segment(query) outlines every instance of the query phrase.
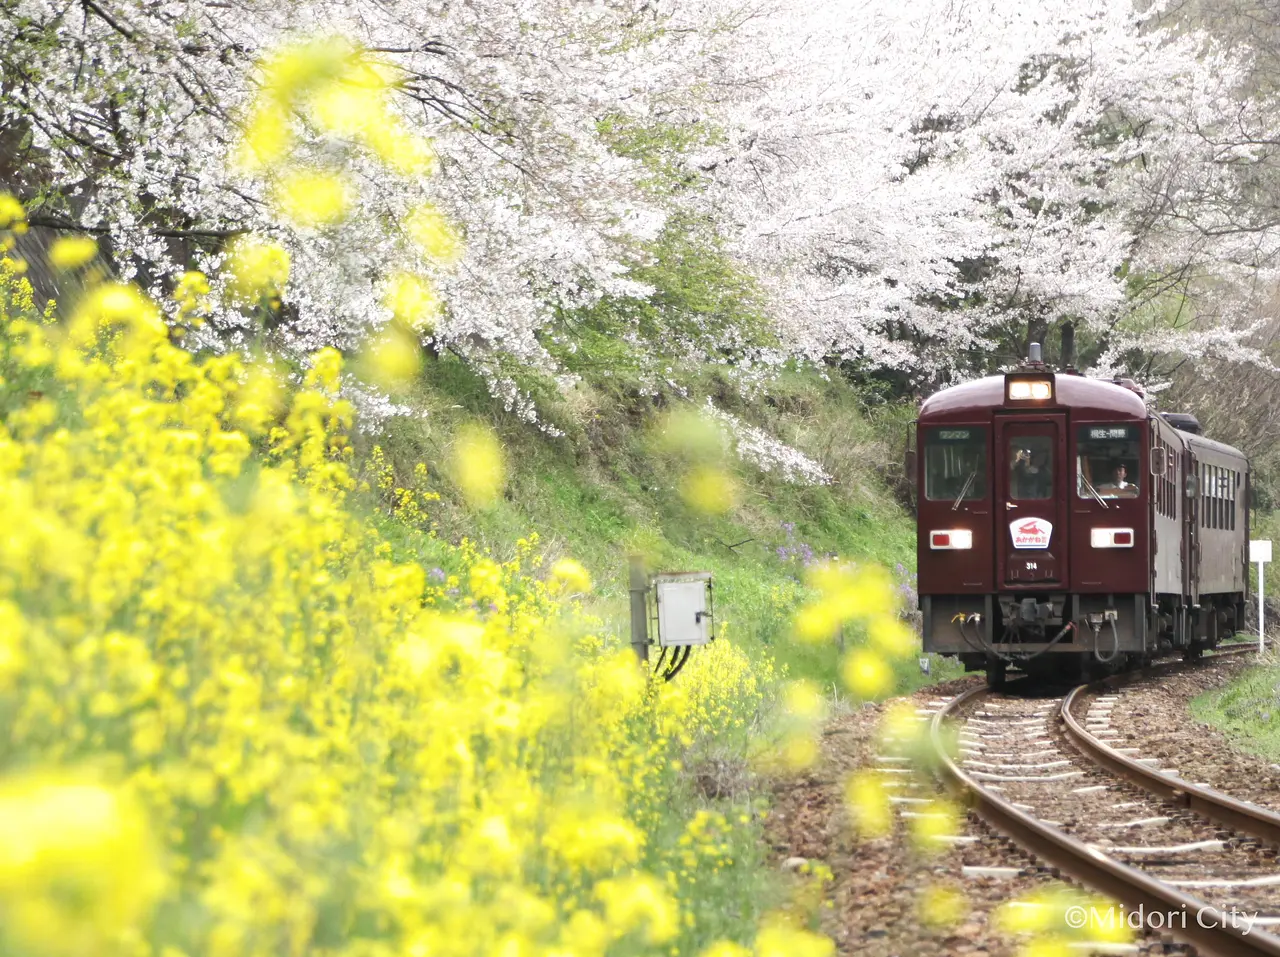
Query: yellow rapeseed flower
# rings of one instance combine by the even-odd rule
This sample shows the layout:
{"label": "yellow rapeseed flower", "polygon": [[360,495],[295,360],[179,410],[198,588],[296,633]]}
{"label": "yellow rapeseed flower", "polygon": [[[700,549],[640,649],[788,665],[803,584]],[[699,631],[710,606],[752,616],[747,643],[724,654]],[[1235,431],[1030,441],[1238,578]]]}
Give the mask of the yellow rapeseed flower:
{"label": "yellow rapeseed flower", "polygon": [[228,265],[231,275],[231,288],[234,294],[243,301],[254,303],[262,299],[281,296],[289,275],[290,257],[281,246],[248,236],[235,239],[229,249]]}
{"label": "yellow rapeseed flower", "polygon": [[0,231],[6,231],[18,234],[26,233],[27,228],[25,210],[21,202],[9,193],[0,191]]}
{"label": "yellow rapeseed flower", "polygon": [[456,231],[447,221],[437,208],[429,205],[422,205],[413,210],[404,220],[404,228],[416,246],[427,259],[445,265],[453,264],[461,257],[463,249],[461,241]]}
{"label": "yellow rapeseed flower", "polygon": [[910,821],[910,831],[913,842],[917,849],[927,853],[934,853],[944,850],[949,846],[942,839],[962,833],[962,814],[952,802],[940,799],[933,799],[928,804],[918,806],[913,811],[914,815]]}
{"label": "yellow rapeseed flower", "polygon": [[934,930],[943,930],[952,928],[961,922],[969,912],[971,906],[966,896],[961,891],[945,885],[931,884],[922,890],[917,905],[918,914],[922,923],[927,927]]}
{"label": "yellow rapeseed flower", "polygon": [[119,791],[87,779],[48,774],[26,776],[0,782],[0,916],[6,933],[21,947],[35,953],[74,954],[99,951],[147,914],[162,889],[162,875],[145,814],[135,802]]}
{"label": "yellow rapeseed flower", "polygon": [[754,949],[755,957],[832,957],[835,952],[835,944],[829,938],[793,926],[782,920],[768,921],[760,930],[756,938]]}
{"label": "yellow rapeseed flower", "polygon": [[48,256],[50,264],[57,270],[68,271],[84,266],[96,257],[98,250],[96,242],[88,236],[69,236],[60,238],[52,244]]}
{"label": "yellow rapeseed flower", "polygon": [[592,587],[590,575],[581,563],[571,558],[566,557],[558,560],[551,569],[551,579],[565,592],[583,594],[589,592]]}
{"label": "yellow rapeseed flower", "polygon": [[404,390],[412,384],[422,367],[423,360],[421,344],[415,336],[400,324],[393,322],[383,329],[381,333],[369,343],[360,359],[359,368],[365,377],[382,388],[391,391]]}
{"label": "yellow rapeseed flower", "polygon": [[347,217],[350,202],[349,189],[344,179],[337,174],[312,170],[295,170],[284,174],[276,184],[275,201],[283,214],[295,224],[303,227],[312,228],[334,225]]}
{"label": "yellow rapeseed flower", "polygon": [[804,644],[822,644],[832,641],[840,628],[841,622],[833,603],[820,601],[806,604],[797,611],[793,619],[793,635]]}
{"label": "yellow rapeseed flower", "polygon": [[864,840],[884,837],[892,831],[893,819],[889,796],[881,776],[872,771],[864,770],[851,775],[845,785],[845,799],[846,807],[858,836]]}
{"label": "yellow rapeseed flower", "polygon": [[269,100],[257,103],[245,123],[242,138],[233,157],[233,166],[248,172],[257,172],[280,162],[292,147],[294,136],[289,109],[281,103]]}
{"label": "yellow rapeseed flower", "polygon": [[699,512],[709,515],[718,515],[729,511],[737,504],[738,490],[737,484],[732,475],[723,469],[710,466],[696,466],[682,477],[680,484],[680,493],[687,505]]}
{"label": "yellow rapeseed flower", "polygon": [[881,698],[892,689],[894,679],[892,670],[880,655],[870,650],[858,648],[847,653],[841,663],[841,675],[846,688],[859,699],[874,700]]}
{"label": "yellow rapeseed flower", "polygon": [[440,308],[440,302],[432,285],[427,281],[410,273],[399,272],[393,275],[387,285],[384,302],[397,321],[414,330],[425,331],[432,329],[436,322]]}
{"label": "yellow rapeseed flower", "polygon": [[606,923],[618,938],[640,929],[649,944],[660,944],[675,937],[678,926],[678,910],[664,885],[655,878],[648,875],[637,875],[603,881],[597,887],[596,896],[604,906]]}
{"label": "yellow rapeseed flower", "polygon": [[484,508],[493,504],[501,493],[505,483],[505,467],[503,450],[495,434],[488,428],[476,424],[461,428],[455,439],[452,457],[452,475],[468,503],[474,507]]}

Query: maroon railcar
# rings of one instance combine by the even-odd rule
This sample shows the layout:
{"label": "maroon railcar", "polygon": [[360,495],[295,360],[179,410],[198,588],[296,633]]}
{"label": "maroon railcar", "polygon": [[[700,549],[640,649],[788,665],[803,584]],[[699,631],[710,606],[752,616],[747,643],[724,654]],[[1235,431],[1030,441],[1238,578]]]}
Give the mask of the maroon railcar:
{"label": "maroon railcar", "polygon": [[915,475],[918,494],[918,584],[925,650],[960,657],[968,670],[986,670],[993,684],[1002,680],[1007,667],[1042,674],[1110,670],[1173,648],[1195,655],[1241,624],[1247,593],[1248,461],[1237,449],[1204,438],[1191,416],[1164,416],[1149,409],[1139,389],[1128,381],[1092,379],[1071,371],[1056,373],[1041,362],[1037,344],[1028,363],[1014,373],[984,378],[941,391],[924,402],[917,422]]}

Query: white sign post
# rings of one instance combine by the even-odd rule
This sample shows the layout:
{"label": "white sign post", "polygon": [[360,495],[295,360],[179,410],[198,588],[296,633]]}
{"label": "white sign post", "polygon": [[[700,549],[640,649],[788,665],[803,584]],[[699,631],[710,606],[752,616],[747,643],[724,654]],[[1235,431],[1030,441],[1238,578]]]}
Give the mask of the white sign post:
{"label": "white sign post", "polygon": [[1268,540],[1250,540],[1249,545],[1249,559],[1258,565],[1258,601],[1259,649],[1260,655],[1264,650],[1264,565],[1272,560],[1272,542]]}

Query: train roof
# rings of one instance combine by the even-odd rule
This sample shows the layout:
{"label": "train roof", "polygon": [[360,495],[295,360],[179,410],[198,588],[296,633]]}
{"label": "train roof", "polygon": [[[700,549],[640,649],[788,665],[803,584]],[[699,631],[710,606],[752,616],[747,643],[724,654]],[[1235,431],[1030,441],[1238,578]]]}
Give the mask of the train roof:
{"label": "train roof", "polygon": [[1187,446],[1194,450],[1209,450],[1230,458],[1233,458],[1247,463],[1247,456],[1243,452],[1236,448],[1198,434],[1188,433],[1182,433],[1182,437]]}
{"label": "train roof", "polygon": [[[1149,414],[1144,400],[1131,390],[1108,381],[1077,375],[1046,373],[1046,377],[1052,375],[1055,380],[1055,402],[1042,408],[1060,410],[1070,410],[1075,413],[1120,419],[1145,420]],[[967,421],[977,414],[988,414],[994,409],[1005,407],[1005,376],[989,376],[945,389],[927,398],[921,406],[919,420],[923,425],[928,421]],[[1030,411],[1023,406],[1016,411]]]}

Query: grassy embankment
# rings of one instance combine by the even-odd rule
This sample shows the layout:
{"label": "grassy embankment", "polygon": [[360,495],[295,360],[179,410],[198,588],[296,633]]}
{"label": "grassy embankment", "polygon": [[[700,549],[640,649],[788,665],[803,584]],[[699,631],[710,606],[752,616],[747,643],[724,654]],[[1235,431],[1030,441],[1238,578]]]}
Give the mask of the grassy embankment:
{"label": "grassy embankment", "polygon": [[[565,435],[553,438],[507,414],[497,412],[481,381],[458,361],[446,358],[428,364],[412,399],[428,411],[424,418],[393,420],[380,440],[400,483],[409,483],[419,462],[428,465],[424,488],[442,495],[424,526],[446,541],[469,536],[501,558],[517,540],[536,530],[549,561],[566,554],[586,564],[598,586],[589,608],[621,636],[627,634],[627,555],[633,551],[646,555],[655,570],[707,570],[713,574],[718,625],[749,653],[768,654],[793,677],[813,679],[830,692],[837,688],[838,646],[805,646],[788,640],[791,616],[802,597],[804,564],[828,555],[885,565],[898,583],[906,606],[914,605],[914,528],[912,518],[886,486],[885,477],[895,476],[906,406],[867,407],[853,386],[810,370],[786,372],[753,401],[738,397],[716,371],[701,371],[685,378],[691,397],[675,401],[638,397],[626,381],[582,381],[568,397],[546,407],[546,419]],[[801,485],[742,462],[729,462],[738,486],[737,504],[723,515],[710,517],[686,506],[676,486],[676,471],[660,449],[661,410],[674,404],[696,408],[707,395],[721,408],[793,445],[821,463],[835,479],[830,485]],[[479,515],[460,506],[434,464],[448,460],[448,446],[460,423],[480,416],[497,429],[509,456],[509,479],[502,503]],[[398,523],[387,531],[407,549],[431,552],[431,540]],[[914,661],[898,665],[899,688],[906,691],[927,681]],[[930,678],[955,674],[956,665],[933,660]]]}
{"label": "grassy embankment", "polygon": [[1192,700],[1190,707],[1192,715],[1227,735],[1240,747],[1274,761],[1280,761],[1280,662],[1273,653],[1261,663],[1248,669],[1224,687],[1205,692]]}

